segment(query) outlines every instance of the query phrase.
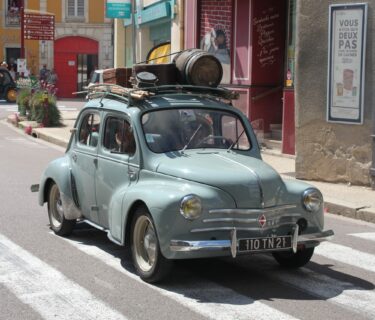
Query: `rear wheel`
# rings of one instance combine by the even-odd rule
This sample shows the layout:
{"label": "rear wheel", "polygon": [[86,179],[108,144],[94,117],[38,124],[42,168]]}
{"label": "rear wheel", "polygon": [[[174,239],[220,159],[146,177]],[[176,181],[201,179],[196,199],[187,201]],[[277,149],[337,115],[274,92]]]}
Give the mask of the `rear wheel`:
{"label": "rear wheel", "polygon": [[17,94],[17,92],[15,88],[12,88],[8,89],[8,90],[6,94],[6,97],[5,97],[7,101],[8,102],[12,103],[16,102]]}
{"label": "rear wheel", "polygon": [[69,235],[72,231],[76,223],[76,220],[67,220],[64,215],[64,212],[61,198],[60,193],[58,186],[54,183],[51,187],[49,192],[48,203],[48,214],[50,222],[50,226],[54,233],[58,235],[63,236]]}
{"label": "rear wheel", "polygon": [[291,252],[277,252],[273,253],[273,256],[279,264],[283,267],[292,269],[301,267],[307,264],[310,260],[314,252],[314,247],[310,248],[306,248],[301,250],[299,250],[295,253]]}
{"label": "rear wheel", "polygon": [[159,281],[165,277],[170,272],[172,265],[172,261],[165,258],[161,253],[158,239],[153,221],[151,215],[145,207],[142,207],[137,209],[131,225],[131,248],[134,267],[135,267],[138,274],[144,281],[151,283]]}

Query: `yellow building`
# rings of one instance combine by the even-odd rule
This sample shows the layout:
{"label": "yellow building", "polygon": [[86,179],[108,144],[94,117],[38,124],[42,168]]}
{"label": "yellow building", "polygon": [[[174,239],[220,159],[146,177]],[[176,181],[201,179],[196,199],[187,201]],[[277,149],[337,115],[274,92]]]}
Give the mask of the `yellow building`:
{"label": "yellow building", "polygon": [[[165,44],[169,44],[168,51],[172,52],[176,52],[183,49],[183,33],[184,15],[183,8],[184,0],[134,0],[136,4],[136,14],[135,18],[136,26],[136,62],[138,63],[149,59],[153,48]],[[131,67],[133,63],[132,36],[133,36],[131,19],[115,19],[114,32],[115,43],[114,60],[115,67]],[[161,62],[171,61],[169,56]],[[163,46],[163,50],[159,50],[158,55],[165,51]],[[158,62],[154,59],[151,63]]]}
{"label": "yellow building", "polygon": [[58,76],[58,96],[63,97],[72,97],[71,93],[80,90],[87,82],[92,71],[96,68],[113,67],[113,20],[105,18],[106,0],[0,0],[0,57],[0,61],[6,61],[10,64],[15,62],[21,55],[20,9],[23,2],[26,10],[33,10],[55,14],[55,41],[25,40],[25,57],[27,61],[27,66],[33,74],[37,75],[44,64],[49,69],[54,68]]}

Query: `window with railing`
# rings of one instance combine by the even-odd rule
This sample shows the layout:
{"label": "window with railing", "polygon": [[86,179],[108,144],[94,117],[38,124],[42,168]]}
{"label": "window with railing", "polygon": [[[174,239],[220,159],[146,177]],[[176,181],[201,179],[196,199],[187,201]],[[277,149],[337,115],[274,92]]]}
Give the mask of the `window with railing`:
{"label": "window with railing", "polygon": [[67,0],[67,16],[66,14],[67,19],[74,20],[84,20],[85,18],[85,0]]}
{"label": "window with railing", "polygon": [[21,5],[22,5],[20,0],[7,0],[6,4],[5,17],[6,26],[19,26],[20,24],[20,13]]}

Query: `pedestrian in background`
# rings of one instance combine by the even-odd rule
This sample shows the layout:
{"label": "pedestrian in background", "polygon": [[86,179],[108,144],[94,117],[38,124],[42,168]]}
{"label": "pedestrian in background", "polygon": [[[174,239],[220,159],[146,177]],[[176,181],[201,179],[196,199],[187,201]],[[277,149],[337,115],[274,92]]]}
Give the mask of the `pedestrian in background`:
{"label": "pedestrian in background", "polygon": [[47,83],[49,84],[56,85],[57,81],[58,81],[58,77],[56,73],[54,67],[49,74],[47,79]]}
{"label": "pedestrian in background", "polygon": [[45,66],[45,63],[40,71],[39,76],[39,80],[42,81],[46,81],[48,77],[49,73],[49,69],[48,71],[46,64]]}

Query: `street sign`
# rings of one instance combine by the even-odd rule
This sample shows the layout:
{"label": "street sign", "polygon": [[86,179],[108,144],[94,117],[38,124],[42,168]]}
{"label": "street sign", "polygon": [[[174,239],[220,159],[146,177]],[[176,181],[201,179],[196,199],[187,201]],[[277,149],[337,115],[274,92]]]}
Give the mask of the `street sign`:
{"label": "street sign", "polygon": [[109,18],[129,19],[131,15],[131,1],[129,0],[107,0],[106,3],[106,17]]}
{"label": "street sign", "polygon": [[46,14],[24,13],[23,17],[24,35],[24,39],[29,40],[54,40],[55,19],[55,15]]}

